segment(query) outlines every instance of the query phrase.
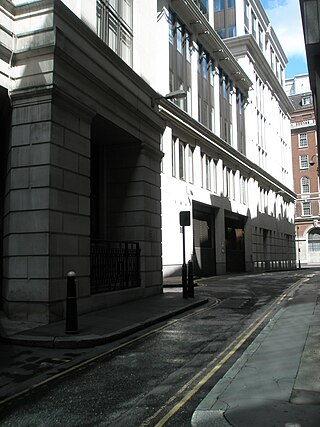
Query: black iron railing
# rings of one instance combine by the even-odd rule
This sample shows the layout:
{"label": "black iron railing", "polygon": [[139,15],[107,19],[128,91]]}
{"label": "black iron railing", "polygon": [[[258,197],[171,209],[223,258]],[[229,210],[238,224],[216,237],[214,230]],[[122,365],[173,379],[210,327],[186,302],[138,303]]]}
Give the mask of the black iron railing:
{"label": "black iron railing", "polygon": [[139,244],[135,242],[119,242],[99,240],[93,240],[91,243],[91,293],[98,293],[126,289],[140,287],[140,251]]}

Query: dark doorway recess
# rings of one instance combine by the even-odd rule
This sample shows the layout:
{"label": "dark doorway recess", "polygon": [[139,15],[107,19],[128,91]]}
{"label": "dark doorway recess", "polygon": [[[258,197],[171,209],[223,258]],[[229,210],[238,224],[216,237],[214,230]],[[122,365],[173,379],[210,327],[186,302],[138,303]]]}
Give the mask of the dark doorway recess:
{"label": "dark doorway recess", "polygon": [[245,271],[245,259],[244,230],[244,226],[246,218],[242,216],[236,214],[228,213],[225,217],[225,240],[226,262],[226,272],[232,273]]}

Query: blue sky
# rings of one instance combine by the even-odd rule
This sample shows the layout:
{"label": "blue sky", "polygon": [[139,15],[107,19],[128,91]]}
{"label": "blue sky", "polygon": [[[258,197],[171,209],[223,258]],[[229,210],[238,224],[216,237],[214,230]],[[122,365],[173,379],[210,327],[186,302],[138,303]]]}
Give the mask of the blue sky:
{"label": "blue sky", "polygon": [[288,63],[286,69],[286,78],[293,77],[294,75],[308,73],[305,54],[304,40],[301,19],[299,0],[261,0],[267,14],[288,59]]}

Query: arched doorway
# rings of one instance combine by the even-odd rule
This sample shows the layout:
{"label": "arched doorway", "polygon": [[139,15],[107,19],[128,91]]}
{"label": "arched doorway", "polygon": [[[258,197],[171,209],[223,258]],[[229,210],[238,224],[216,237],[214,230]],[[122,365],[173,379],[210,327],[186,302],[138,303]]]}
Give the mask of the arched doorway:
{"label": "arched doorway", "polygon": [[309,231],[308,236],[308,262],[311,263],[320,263],[320,228],[314,228]]}

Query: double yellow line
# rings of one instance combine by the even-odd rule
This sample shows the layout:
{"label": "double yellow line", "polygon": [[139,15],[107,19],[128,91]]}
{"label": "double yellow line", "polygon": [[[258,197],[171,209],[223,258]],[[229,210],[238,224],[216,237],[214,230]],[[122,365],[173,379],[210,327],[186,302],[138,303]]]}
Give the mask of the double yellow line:
{"label": "double yellow line", "polygon": [[[191,399],[208,380],[216,373],[247,340],[255,331],[271,314],[279,304],[280,304],[288,294],[284,292],[281,296],[276,299],[269,308],[265,311],[257,322],[254,322],[236,339],[226,347],[226,349],[210,362],[206,367],[201,370],[193,377],[152,416],[145,420],[141,425],[141,427],[149,426],[161,413],[169,408],[194,382],[198,381],[189,392],[182,397],[181,400],[160,419],[154,427],[158,427],[162,426]],[[102,358],[161,331],[171,325],[198,314],[212,309],[215,306],[220,302],[216,300],[208,306],[166,323],[165,324],[142,335],[125,342],[109,350],[85,360],[47,378],[1,400],[0,401],[0,406],[9,403],[18,398],[38,388],[97,361]],[[303,279],[290,286],[289,291],[291,292],[306,279]]]}
{"label": "double yellow line", "polygon": [[[164,405],[157,411],[143,422],[139,427],[147,427],[159,417],[161,413],[168,409],[172,406],[173,402],[177,400],[182,394],[183,396],[162,418],[153,425],[155,427],[161,427],[187,403],[201,388],[205,384],[216,374],[219,370],[235,353],[252,335],[266,320],[270,318],[273,313],[279,309],[279,305],[284,302],[285,298],[294,292],[306,279],[300,279],[299,281],[290,286],[290,288],[284,292],[271,304],[269,308],[264,311],[259,318],[252,322],[244,332],[243,332],[234,340],[216,357],[205,367],[195,375],[182,387],[178,390],[176,394],[166,401]],[[193,384],[195,385],[185,394],[183,393]]]}

